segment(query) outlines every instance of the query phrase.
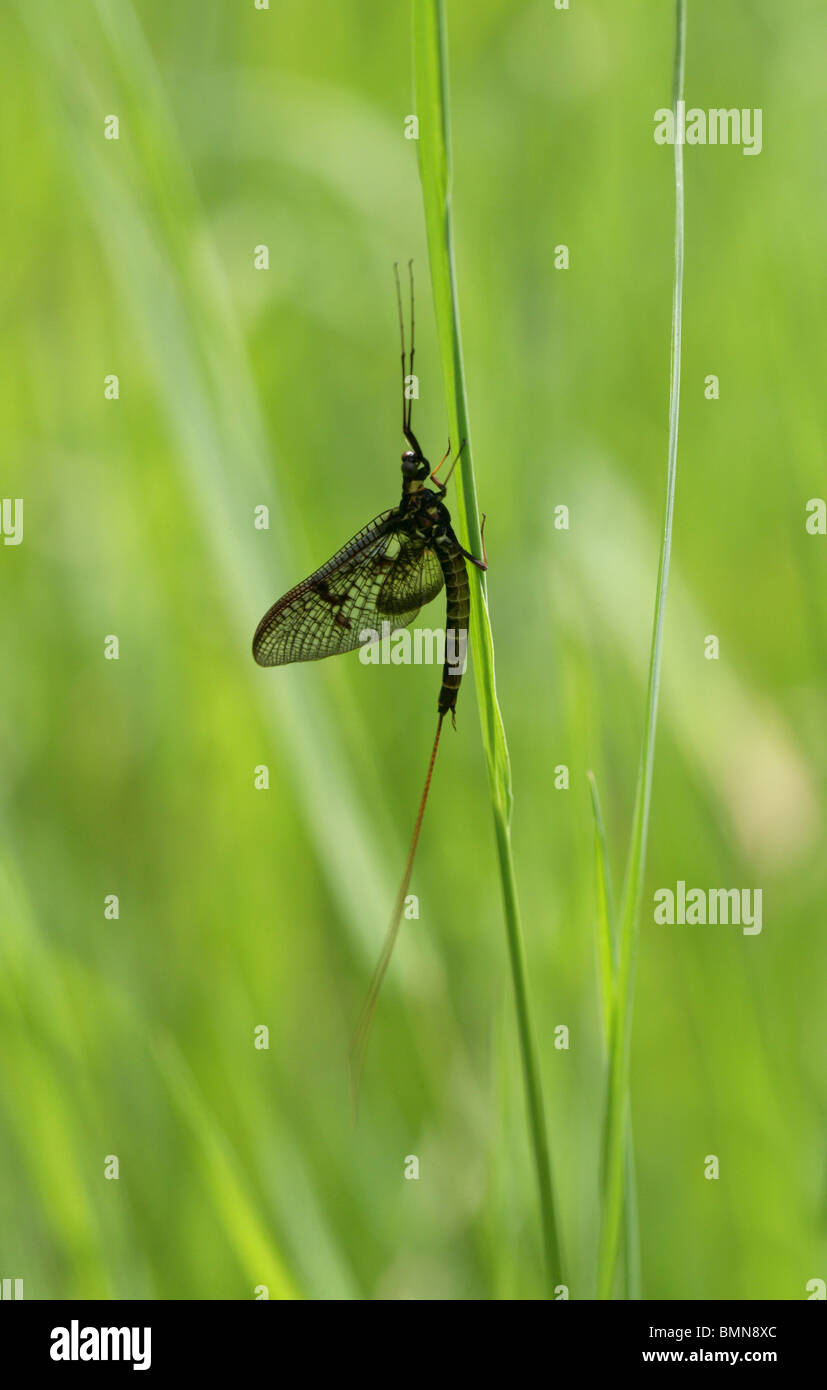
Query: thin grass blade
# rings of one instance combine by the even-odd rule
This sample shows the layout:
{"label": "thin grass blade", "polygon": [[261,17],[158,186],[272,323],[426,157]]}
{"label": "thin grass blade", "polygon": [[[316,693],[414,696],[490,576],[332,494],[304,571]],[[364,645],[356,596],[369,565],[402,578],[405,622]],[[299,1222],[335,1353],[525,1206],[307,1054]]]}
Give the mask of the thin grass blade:
{"label": "thin grass blade", "polygon": [[[419,162],[444,389],[452,437],[465,443],[457,472],[458,525],[464,546],[480,557],[480,526],[466,398],[454,256],[450,190],[450,153],[447,54],[443,0],[414,0],[414,42]],[[550,1157],[540,1074],[529,1004],[526,967],[510,834],[512,798],[509,754],[496,691],[493,643],[489,619],[485,576],[476,567],[471,578],[470,634],[475,680],[493,812],[530,1133],[538,1184],[542,1238],[550,1295],[562,1280],[562,1261],[552,1185]]]}
{"label": "thin grass blade", "polygon": [[[631,840],[621,907],[619,955],[615,1004],[613,1009],[607,1099],[604,1129],[602,1221],[598,1265],[598,1298],[612,1298],[621,1235],[625,1162],[632,1010],[641,898],[647,845],[665,613],[671,551],[675,494],[679,413],[684,254],[683,146],[676,138],[674,145],[675,217],[667,479],[664,527],[657,580],[643,743],[638,778]],[[672,106],[677,129],[677,105],[683,98],[686,36],[686,12],[684,0],[676,0],[676,30]]]}

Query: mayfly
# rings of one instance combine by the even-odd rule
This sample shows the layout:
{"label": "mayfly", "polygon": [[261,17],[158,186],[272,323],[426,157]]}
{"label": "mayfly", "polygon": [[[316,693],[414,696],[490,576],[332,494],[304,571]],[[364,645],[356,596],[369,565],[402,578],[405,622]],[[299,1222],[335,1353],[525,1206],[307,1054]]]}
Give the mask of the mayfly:
{"label": "mayfly", "polygon": [[447,659],[447,634],[467,634],[470,595],[466,560],[481,570],[488,568],[482,532],[482,560],[465,550],[455,535],[444,500],[450,475],[463,449],[462,443],[444,482],[436,476],[450,454],[450,445],[440,464],[432,470],[412,429],[414,345],[414,293],[412,263],[409,263],[410,297],[410,350],[407,359],[398,266],[394,266],[401,347],[402,395],[402,431],[408,447],[401,456],[402,494],[399,505],[378,515],[317,570],[272,605],[257,627],[252,650],[257,664],[268,666],[313,660],[353,650],[364,644],[366,631],[375,631],[388,622],[393,631],[406,627],[415,619],[421,607],[446,590],[446,658],[439,695],[437,727],[410,847],[391,923],[358,1023],[351,1050],[352,1074],[356,1085],[380,988],[389,964],[402,917],[444,719],[449,712],[453,722],[463,666]]}

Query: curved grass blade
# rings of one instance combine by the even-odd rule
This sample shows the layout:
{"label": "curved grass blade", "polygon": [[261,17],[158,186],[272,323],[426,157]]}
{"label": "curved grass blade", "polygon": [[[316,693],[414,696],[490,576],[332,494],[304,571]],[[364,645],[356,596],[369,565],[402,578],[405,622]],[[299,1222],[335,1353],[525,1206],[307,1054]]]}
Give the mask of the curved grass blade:
{"label": "curved grass blade", "polygon": [[[670,563],[675,493],[679,413],[684,250],[683,146],[674,140],[675,222],[667,477],[664,530],[657,579],[644,734],[636,794],[631,841],[621,907],[619,953],[616,994],[612,1017],[608,1086],[604,1130],[602,1219],[598,1265],[598,1298],[612,1298],[621,1232],[624,1178],[625,1130],[628,1099],[632,1010],[641,898],[646,857],[666,599]],[[672,107],[677,127],[677,103],[683,99],[686,33],[685,0],[676,0],[676,27]]]}
{"label": "curved grass blade", "polygon": [[608,1050],[610,1037],[614,987],[614,975],[616,959],[615,915],[611,877],[603,820],[596,781],[592,771],[587,773],[594,823],[597,896],[597,951],[604,1044]]}
{"label": "curved grass blade", "polygon": [[[597,949],[601,994],[601,1009],[604,1051],[608,1057],[610,1044],[612,1012],[614,1003],[617,945],[614,894],[604,826],[597,785],[593,772],[587,772],[594,821],[597,898]],[[624,1261],[626,1296],[636,1302],[641,1296],[640,1269],[640,1243],[633,1141],[630,1109],[627,1105],[625,1122],[624,1233]]]}

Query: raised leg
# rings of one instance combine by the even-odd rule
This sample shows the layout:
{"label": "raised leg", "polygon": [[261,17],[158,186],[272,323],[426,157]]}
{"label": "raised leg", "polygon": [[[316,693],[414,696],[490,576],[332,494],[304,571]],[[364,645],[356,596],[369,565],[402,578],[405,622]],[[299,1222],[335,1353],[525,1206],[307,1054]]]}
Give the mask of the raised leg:
{"label": "raised leg", "polygon": [[398,263],[394,262],[394,267],[400,335],[401,357],[402,419],[402,433],[416,455],[417,459],[424,459],[421,447],[412,429],[411,419],[412,415],[412,397],[406,399],[406,376],[413,376],[415,346],[414,341],[414,287],[412,261],[409,261],[411,333],[411,341],[409,359],[406,371],[406,356],[404,326],[399,271]]}
{"label": "raised leg", "polygon": [[[411,258],[408,263],[410,291],[410,340],[409,375],[414,376],[415,327],[414,289],[413,262]],[[408,400],[408,411],[406,436],[412,436],[411,420],[412,408],[412,396]]]}
{"label": "raised leg", "polygon": [[406,357],[403,315],[402,311],[401,292],[398,263],[394,261],[394,269],[401,348],[401,388],[402,410],[402,427],[403,435],[407,436],[408,426],[408,416],[405,395]]}
{"label": "raised leg", "polygon": [[436,476],[449,456],[451,451],[451,444],[449,439],[448,444],[448,448],[437,466],[432,471],[430,475],[430,479],[444,497],[447,490],[447,484],[440,481]]}
{"label": "raised leg", "polygon": [[440,490],[442,495],[446,493],[448,483],[455,467],[460,457],[465,446],[465,441],[463,440],[452,462],[444,483],[436,479],[435,475],[443,465],[450,452],[450,441],[449,439],[448,450],[438,466],[431,474],[432,479]]}

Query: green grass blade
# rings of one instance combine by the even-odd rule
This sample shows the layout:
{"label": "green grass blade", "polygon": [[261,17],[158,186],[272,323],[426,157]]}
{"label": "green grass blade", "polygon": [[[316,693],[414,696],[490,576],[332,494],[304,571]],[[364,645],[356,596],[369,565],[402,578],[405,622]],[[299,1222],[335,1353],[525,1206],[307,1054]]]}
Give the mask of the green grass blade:
{"label": "green grass blade", "polygon": [[590,770],[587,774],[594,824],[597,901],[597,950],[604,1046],[608,1049],[611,1032],[611,1025],[616,944],[614,937],[614,907],[610,867],[607,850],[604,825],[596,781]]}
{"label": "green grass blade", "polygon": [[[617,943],[614,899],[611,872],[601,807],[596,780],[592,772],[587,772],[594,821],[597,900],[597,951],[604,1047],[608,1056],[611,1034],[611,1024],[614,1001]],[[624,1235],[624,1253],[626,1292],[629,1299],[638,1301],[641,1297],[640,1272],[640,1246],[633,1142],[630,1111],[627,1105],[625,1122]]]}
{"label": "green grass blade", "polygon": [[625,1124],[625,1152],[624,1157],[625,1171],[624,1194],[624,1268],[627,1299],[634,1301],[642,1299],[641,1280],[639,1213],[638,1209],[635,1159],[630,1106],[627,1105]]}
{"label": "green grass blade", "polygon": [[[480,525],[465,388],[454,259],[451,206],[446,45],[443,0],[414,0],[416,89],[419,130],[418,149],[438,338],[440,347],[446,400],[452,436],[458,443],[466,441],[455,474],[459,504],[458,524],[462,541],[468,549],[481,558]],[[502,720],[496,695],[493,645],[487,606],[486,576],[475,569],[472,578],[471,637],[485,748],[497,801],[510,817],[512,795],[510,763]]]}
{"label": "green grass blade", "polygon": [[[621,1232],[623,1200],[632,1008],[641,896],[647,844],[665,611],[671,551],[676,475],[679,411],[684,244],[683,146],[674,140],[675,222],[667,477],[664,529],[659,561],[643,743],[636,794],[632,833],[621,908],[617,987],[612,1019],[610,1058],[604,1133],[602,1222],[598,1263],[598,1298],[608,1299],[612,1296]],[[672,104],[674,113],[683,95],[685,58],[686,16],[684,0],[676,0],[676,31]]]}
{"label": "green grass blade", "polygon": [[[458,526],[464,545],[479,556],[480,533],[470,429],[467,411],[454,258],[450,190],[450,151],[447,64],[444,8],[441,0],[414,0],[414,43],[419,136],[418,149],[436,319],[446,400],[452,438],[464,444],[457,472]],[[562,1263],[554,1203],[549,1149],[539,1067],[529,1005],[524,951],[509,827],[512,801],[509,755],[496,690],[493,644],[488,612],[485,576],[475,569],[471,577],[470,635],[477,695],[492,803],[510,964],[512,976],[531,1141],[538,1183],[544,1253],[551,1290],[562,1280]]]}
{"label": "green grass blade", "polygon": [[154,1041],[155,1056],[175,1102],[191,1130],[196,1146],[198,1167],[213,1209],[224,1228],[249,1283],[249,1296],[253,1299],[256,1286],[267,1285],[270,1300],[298,1300],[302,1295],[280,1251],[263,1225],[254,1197],[249,1191],[243,1167],[239,1163],[227,1138],[203,1098],[185,1059],[170,1035],[158,1034]]}

